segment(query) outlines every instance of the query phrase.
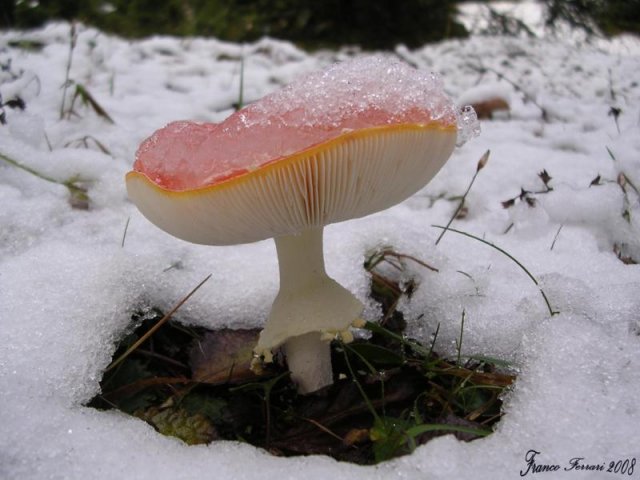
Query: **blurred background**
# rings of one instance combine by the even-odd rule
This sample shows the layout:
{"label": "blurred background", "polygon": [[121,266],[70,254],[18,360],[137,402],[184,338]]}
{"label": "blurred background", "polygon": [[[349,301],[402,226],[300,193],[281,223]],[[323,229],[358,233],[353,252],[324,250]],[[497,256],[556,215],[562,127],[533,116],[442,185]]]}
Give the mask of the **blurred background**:
{"label": "blurred background", "polygon": [[[468,36],[469,32],[535,35],[527,21],[523,21],[521,12],[534,11],[546,28],[552,29],[559,24],[572,26],[589,34],[612,35],[624,32],[640,33],[640,0],[541,0],[503,1],[407,0],[129,0],[0,0],[0,25],[4,28],[33,28],[55,19],[75,20],[124,37],[135,38],[158,34],[185,36],[211,36],[235,42],[251,41],[266,35],[290,41],[309,49],[347,45],[358,45],[365,49],[380,49],[391,48],[400,43],[413,47],[442,39]],[[482,22],[475,22],[473,17],[482,15]]]}

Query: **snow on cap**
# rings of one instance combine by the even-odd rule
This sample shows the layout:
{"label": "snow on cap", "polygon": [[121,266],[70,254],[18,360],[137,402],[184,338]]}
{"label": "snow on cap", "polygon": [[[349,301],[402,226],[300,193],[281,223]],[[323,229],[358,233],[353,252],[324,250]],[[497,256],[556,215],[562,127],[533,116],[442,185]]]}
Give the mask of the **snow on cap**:
{"label": "snow on cap", "polygon": [[196,243],[223,245],[250,242],[365,215],[387,208],[416,192],[434,176],[449,156],[458,137],[466,138],[478,128],[468,111],[462,115],[444,92],[441,80],[434,74],[422,72],[389,57],[371,56],[337,64],[324,71],[309,75],[237,112],[219,124],[200,124],[192,122],[175,122],[156,132],[139,147],[133,171],[126,176],[129,195],[145,216],[161,228],[178,237]]}

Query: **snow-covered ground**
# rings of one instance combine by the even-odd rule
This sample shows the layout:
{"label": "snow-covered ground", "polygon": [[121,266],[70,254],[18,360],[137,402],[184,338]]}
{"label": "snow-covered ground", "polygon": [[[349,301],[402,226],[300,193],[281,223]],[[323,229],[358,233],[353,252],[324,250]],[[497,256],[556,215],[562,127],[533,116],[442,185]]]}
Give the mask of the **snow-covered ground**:
{"label": "snow-covered ground", "polygon": [[[246,445],[227,441],[194,447],[158,434],[144,422],[113,411],[101,412],[82,406],[98,392],[100,379],[133,310],[147,304],[168,308],[210,273],[213,277],[179,310],[179,320],[210,327],[262,325],[278,286],[275,249],[271,241],[232,247],[202,247],[181,242],[152,226],[127,199],[123,176],[131,167],[138,144],[156,129],[175,119],[221,120],[230,114],[239,92],[240,60],[244,56],[244,100],[253,101],[304,73],[348,57],[350,51],[307,54],[286,43],[268,40],[242,46],[206,39],[155,38],[131,43],[81,26],[68,78],[84,86],[115,121],[111,124],[78,101],[70,119],[59,120],[69,48],[69,25],[58,24],[33,32],[4,31],[0,35],[0,92],[5,103],[18,95],[27,103],[25,112],[5,106],[7,124],[0,127],[0,154],[61,182],[76,179],[89,188],[90,210],[72,209],[67,188],[37,177],[0,159],[0,479],[256,479],[390,479],[505,479],[535,476],[525,461],[536,451],[534,463],[561,466],[542,478],[615,478],[640,476],[640,306],[640,267],[620,259],[640,259],[640,162],[640,42],[585,44],[548,40],[478,37],[415,49],[398,48],[394,54],[419,68],[439,72],[453,98],[503,96],[511,105],[510,114],[483,123],[481,136],[457,149],[447,165],[423,191],[388,211],[328,227],[324,234],[328,272],[365,302],[369,279],[362,266],[367,251],[386,244],[440,268],[440,273],[414,269],[421,285],[403,306],[412,334],[427,340],[440,322],[437,350],[454,355],[462,311],[466,312],[463,355],[483,354],[513,362],[520,376],[504,401],[505,415],[491,437],[464,444],[447,435],[419,448],[414,454],[372,468],[341,464],[325,457],[277,458]],[[458,204],[447,198],[462,194],[487,148],[492,154],[468,196],[468,215],[452,226],[487,239],[514,255],[537,278],[558,315],[551,316],[537,287],[512,260],[477,241],[449,231],[437,247],[438,225],[446,223]],[[553,191],[535,196],[534,206],[519,200],[507,210],[501,204],[525,190],[546,190],[537,173],[547,170]],[[579,464],[603,465],[605,471],[565,470],[576,457]],[[611,462],[627,461],[626,475],[606,472]],[[23,49],[26,40],[43,42],[42,50]],[[375,320],[378,310],[369,301],[365,314]],[[620,108],[617,125],[610,107]],[[94,139],[109,150],[102,153]]]}

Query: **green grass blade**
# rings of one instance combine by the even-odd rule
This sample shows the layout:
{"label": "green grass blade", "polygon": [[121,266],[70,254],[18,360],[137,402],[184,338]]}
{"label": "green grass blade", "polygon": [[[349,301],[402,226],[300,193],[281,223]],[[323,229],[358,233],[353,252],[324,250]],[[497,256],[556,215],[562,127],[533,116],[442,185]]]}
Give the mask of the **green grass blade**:
{"label": "green grass blade", "polygon": [[[509,258],[520,267],[538,288],[543,298],[551,316],[558,314],[559,312],[553,310],[547,297],[544,291],[540,286],[537,280],[522,263],[506,251],[494,244],[472,234],[451,228],[446,230],[474,239],[493,248]],[[438,225],[432,225],[433,228],[445,229],[445,227]]]}
{"label": "green grass blade", "polygon": [[347,351],[344,344],[342,344],[345,361],[353,382],[354,382],[362,397],[369,410],[373,417],[375,422],[381,423],[382,421],[380,418],[373,405],[357,378],[348,357]]}
{"label": "green grass blade", "polygon": [[49,182],[67,186],[66,185],[65,182],[60,181],[46,175],[36,170],[22,164],[5,155],[5,154],[0,153],[0,159],[1,159],[17,168],[27,172],[41,179]]}
{"label": "green grass blade", "polygon": [[439,424],[422,424],[410,428],[405,432],[409,437],[414,438],[423,433],[435,431],[445,431],[467,433],[480,436],[486,436],[491,434],[492,432],[488,430],[477,429],[466,427],[453,425]]}

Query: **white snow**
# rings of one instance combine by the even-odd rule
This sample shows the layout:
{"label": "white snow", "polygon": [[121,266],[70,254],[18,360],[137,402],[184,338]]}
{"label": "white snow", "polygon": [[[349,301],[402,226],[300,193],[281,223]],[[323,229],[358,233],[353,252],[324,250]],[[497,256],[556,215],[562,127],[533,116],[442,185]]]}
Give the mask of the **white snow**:
{"label": "white snow", "polygon": [[[302,74],[349,55],[345,52],[304,53],[287,43],[267,39],[244,47],[208,39],[155,38],[128,42],[81,26],[69,78],[85,86],[116,122],[112,125],[78,102],[70,119],[58,118],[70,41],[68,24],[54,24],[34,32],[0,32],[0,63],[10,68],[0,74],[0,92],[5,102],[18,94],[28,104],[25,113],[5,107],[8,124],[0,127],[0,153],[59,181],[78,179],[87,187],[92,206],[87,212],[70,208],[66,187],[43,180],[0,160],[0,479],[183,479],[204,478],[229,479],[353,479],[519,479],[527,451],[536,449],[538,463],[568,465],[571,458],[584,456],[584,463],[601,464],[640,456],[640,296],[640,266],[624,264],[613,251],[640,261],[640,199],[630,184],[616,184],[621,174],[640,188],[640,47],[629,41],[625,48],[572,41],[484,37],[445,42],[412,51],[400,47],[396,53],[426,71],[438,72],[453,99],[481,84],[499,85],[511,98],[511,118],[482,123],[482,136],[462,146],[427,188],[397,207],[368,217],[327,227],[325,238],[327,271],[365,302],[369,279],[361,266],[367,251],[386,244],[440,268],[437,274],[412,265],[420,288],[402,305],[412,334],[427,340],[440,322],[437,351],[454,355],[463,309],[466,313],[462,355],[483,354],[513,362],[520,376],[504,401],[504,416],[493,436],[466,444],[447,435],[419,448],[414,454],[374,467],[356,467],[321,457],[278,459],[247,445],[227,441],[194,448],[160,435],[140,420],[114,412],[100,412],[82,406],[98,392],[100,379],[133,310],[147,304],[168,309],[211,272],[212,278],[176,314],[181,321],[212,327],[262,325],[278,287],[275,248],[270,241],[234,247],[202,247],[175,240],[146,221],[126,198],[124,179],[140,142],[158,128],[173,120],[220,121],[230,114],[238,97],[240,58],[245,57],[244,99],[255,100]],[[446,199],[463,193],[486,149],[492,153],[467,199],[468,215],[451,226],[486,239],[512,254],[537,278],[558,315],[551,317],[538,288],[511,259],[477,241],[449,231],[436,248],[437,226],[446,223],[458,204]],[[525,190],[545,190],[537,174],[545,168],[551,176],[552,192],[536,195],[535,208],[518,201],[508,210],[500,204]],[[543,478],[621,478],[611,473],[561,470]],[[22,38],[44,42],[41,52],[7,45]],[[93,137],[110,150],[103,154],[90,139],[87,148],[77,141]],[[365,315],[374,320],[379,309],[369,301]],[[619,132],[609,110],[620,107]],[[589,185],[600,174],[601,185]]]}

